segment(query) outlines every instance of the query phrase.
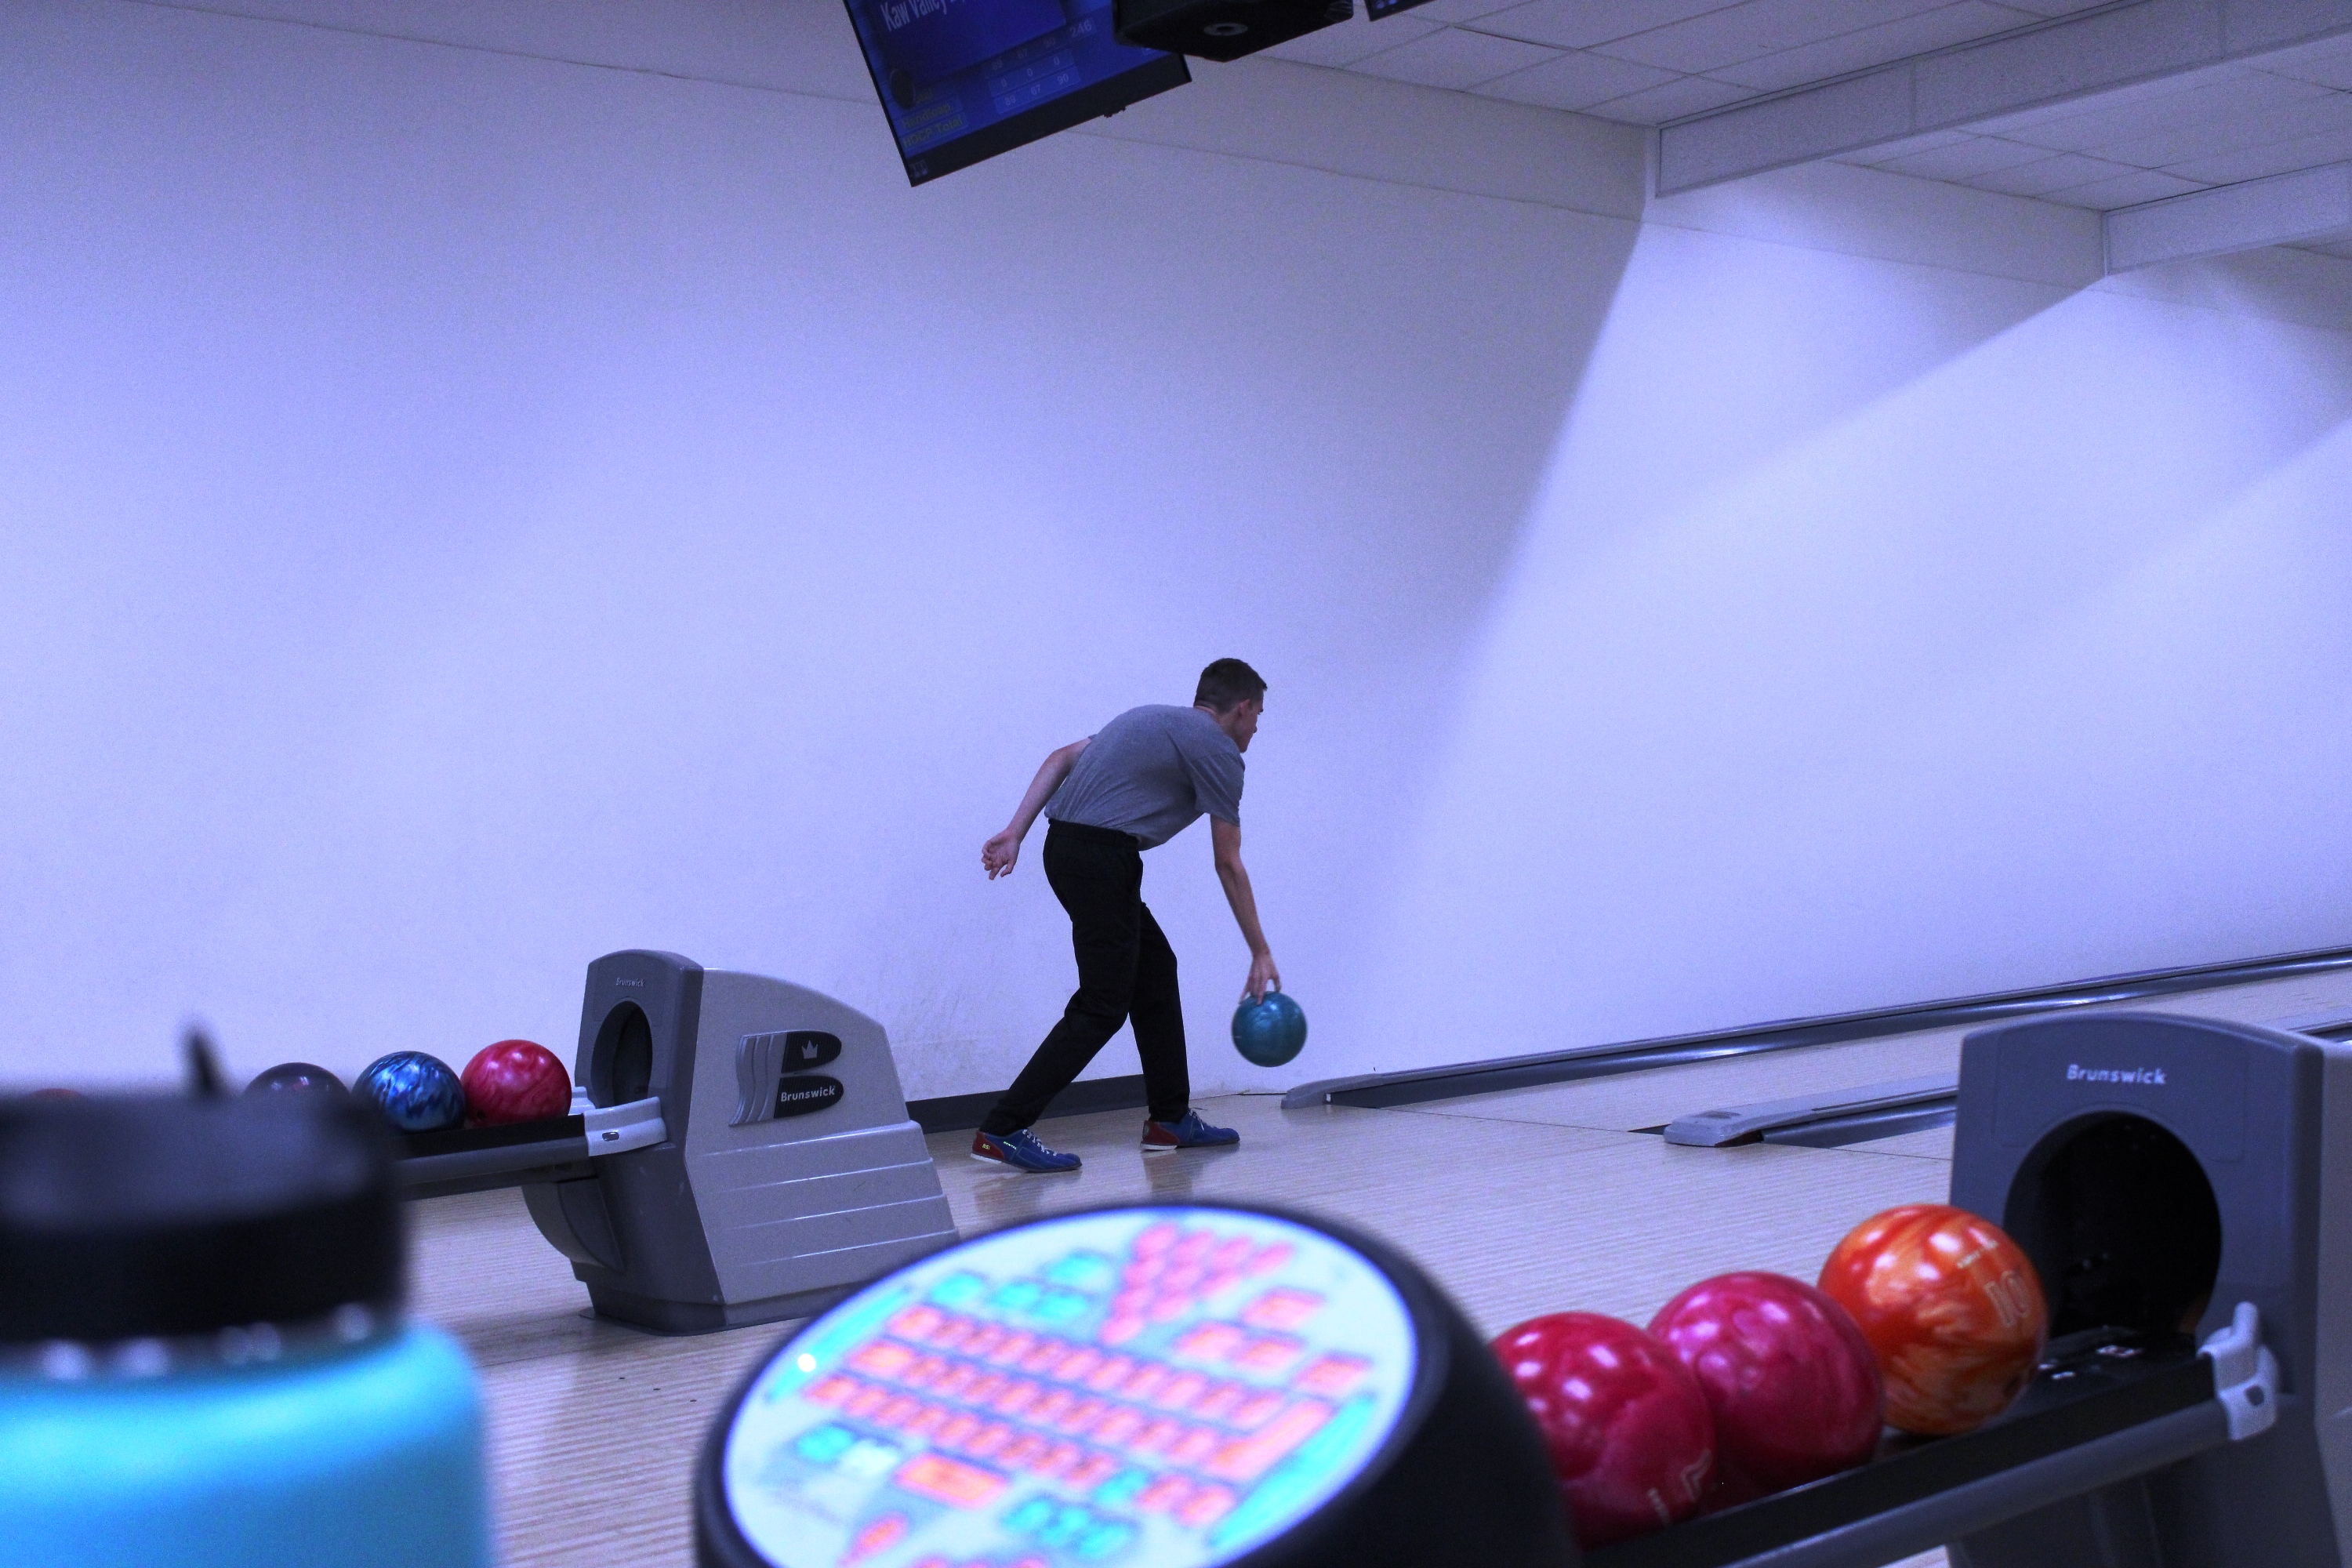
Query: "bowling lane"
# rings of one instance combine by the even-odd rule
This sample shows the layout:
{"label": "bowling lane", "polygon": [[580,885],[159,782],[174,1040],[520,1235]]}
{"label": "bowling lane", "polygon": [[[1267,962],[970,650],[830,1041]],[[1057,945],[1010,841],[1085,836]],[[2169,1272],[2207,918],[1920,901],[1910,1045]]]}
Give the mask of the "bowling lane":
{"label": "bowling lane", "polygon": [[1588,1080],[1470,1096],[1402,1109],[1417,1115],[1537,1123],[1556,1127],[1624,1131],[1664,1125],[1685,1113],[1957,1070],[1963,1029],[1942,1029],[1668,1067]]}
{"label": "bowling lane", "polygon": [[1143,1157],[1132,1111],[1055,1120],[1043,1129],[1049,1143],[1082,1154],[1088,1163],[1076,1178],[1014,1177],[963,1157],[970,1134],[938,1134],[930,1142],[960,1225],[969,1233],[1038,1215],[1119,1200],[1218,1198],[1285,1204],[1350,1222],[1382,1236],[1424,1263],[1487,1333],[1539,1312],[1574,1307],[1643,1320],[1693,1279],[1737,1268],[1771,1268],[1811,1278],[1831,1247],[1861,1217],[1894,1204],[1942,1198],[1948,1178],[1941,1163],[1775,1146],[1715,1152],[1675,1147],[1654,1136],[1510,1121],[1329,1107],[1285,1113],[1271,1095],[1206,1101],[1203,1112],[1243,1131],[1240,1150]]}
{"label": "bowling lane", "polygon": [[[1775,1100],[1958,1069],[1960,1046],[1970,1026],[1945,1028],[1657,1068],[1603,1079],[1470,1096],[1407,1108],[1421,1114],[1531,1122],[1570,1128],[1625,1131],[1663,1125],[1680,1116],[1714,1108]],[[2259,1024],[2271,1024],[2327,1012],[2352,1021],[2352,971],[2294,976],[2111,1005],[2116,1008],[2188,1013]],[[1882,1152],[1949,1158],[1948,1132],[1910,1135],[1855,1146]]]}

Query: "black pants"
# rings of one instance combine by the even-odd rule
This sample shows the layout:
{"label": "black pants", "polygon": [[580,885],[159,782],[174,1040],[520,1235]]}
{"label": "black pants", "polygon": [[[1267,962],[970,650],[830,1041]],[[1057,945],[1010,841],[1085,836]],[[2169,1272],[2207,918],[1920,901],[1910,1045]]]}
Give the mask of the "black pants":
{"label": "black pants", "polygon": [[1140,896],[1142,859],[1131,835],[1055,821],[1049,829],[1041,857],[1048,883],[1071,919],[1079,984],[1062,1017],[981,1125],[983,1131],[999,1135],[1032,1125],[1121,1026],[1131,1020],[1144,1075],[1150,1119],[1173,1122],[1190,1109],[1189,1076],[1175,954]]}

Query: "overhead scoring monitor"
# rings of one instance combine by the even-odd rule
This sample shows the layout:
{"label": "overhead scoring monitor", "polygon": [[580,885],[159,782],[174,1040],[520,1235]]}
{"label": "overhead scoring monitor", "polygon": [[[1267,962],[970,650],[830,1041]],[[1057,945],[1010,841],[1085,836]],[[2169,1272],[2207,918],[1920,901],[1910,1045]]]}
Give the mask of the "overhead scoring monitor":
{"label": "overhead scoring monitor", "polygon": [[730,1568],[916,1568],[959,1564],[1205,1568],[1218,1563],[1358,1564],[1395,1547],[1433,1568],[1573,1560],[1540,1444],[1499,1370],[1459,1314],[1417,1271],[1369,1240],[1273,1212],[1206,1206],[1116,1208],[1043,1220],[992,1234],[895,1272],[802,1328],[753,1375],[706,1448],[697,1489],[700,1561]]}
{"label": "overhead scoring monitor", "polygon": [[1122,44],[1113,36],[1113,0],[845,0],[911,184],[919,184],[1190,81],[1182,57]]}

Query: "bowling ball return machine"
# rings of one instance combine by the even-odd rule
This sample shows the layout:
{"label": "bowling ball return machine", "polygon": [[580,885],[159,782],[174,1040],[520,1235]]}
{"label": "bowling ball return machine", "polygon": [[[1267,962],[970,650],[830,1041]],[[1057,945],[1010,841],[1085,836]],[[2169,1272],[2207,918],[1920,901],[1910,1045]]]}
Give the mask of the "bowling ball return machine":
{"label": "bowling ball return machine", "polygon": [[[1154,1568],[1356,1568],[1365,1561],[1573,1568],[1874,1568],[1942,1545],[1957,1568],[2347,1568],[2352,1521],[2352,1047],[2311,1036],[2147,1012],[2039,1018],[1977,1033],[1964,1043],[1950,1201],[1999,1222],[2033,1259],[2051,1307],[2053,1339],[2032,1387],[2003,1417],[1959,1437],[1891,1440],[1861,1468],[1582,1554],[1570,1543],[1525,1411],[1482,1384],[1492,1360],[1468,1352],[1458,1311],[1379,1244],[1303,1217],[1196,1206],[1064,1216],[971,1241],[882,1278],[787,1340],[749,1379],[707,1443],[696,1486],[698,1559],[708,1568],[845,1563],[908,1568],[928,1561],[1150,1563]],[[1126,1420],[1071,1419],[1088,1399],[1135,1406]],[[1248,1397],[1266,1402],[1260,1426],[1234,1420]],[[1256,1274],[1257,1247],[1291,1245]]]}
{"label": "bowling ball return machine", "polygon": [[405,1195],[417,1198],[518,1186],[541,1233],[571,1261],[598,1316],[654,1331],[686,1334],[803,1316],[824,1308],[866,1281],[953,1242],[957,1234],[919,1126],[909,1120],[886,1033],[879,1024],[821,993],[764,976],[708,970],[675,953],[629,950],[589,964],[574,1070],[573,1113],[540,1122],[407,1135],[402,1169]]}
{"label": "bowling ball return machine", "polygon": [[2058,1015],[1976,1032],[1962,1045],[1950,1202],[1999,1222],[2035,1262],[2053,1314],[2051,1348],[2023,1398],[1994,1424],[1955,1438],[1895,1441],[1864,1468],[1586,1555],[1593,1568],[1714,1568],[1740,1563],[1786,1568],[1866,1568],[1944,1544],[1955,1568],[2341,1568],[2352,1561],[2352,1048],[2332,1040],[2257,1026],[2151,1013]]}

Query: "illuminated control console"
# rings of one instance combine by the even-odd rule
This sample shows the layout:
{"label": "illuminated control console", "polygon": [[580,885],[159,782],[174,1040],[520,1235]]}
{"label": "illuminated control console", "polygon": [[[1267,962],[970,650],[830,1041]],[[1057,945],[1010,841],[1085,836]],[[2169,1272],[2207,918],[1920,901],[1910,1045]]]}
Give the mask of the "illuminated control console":
{"label": "illuminated control console", "polygon": [[1224,1207],[1118,1208],[1047,1219],[1000,1232],[897,1271],[803,1327],[753,1375],[709,1443],[697,1483],[700,1562],[727,1568],[1063,1568],[1277,1563],[1560,1564],[1574,1558],[1543,1451],[1498,1368],[1458,1311],[1410,1265],[1367,1239],[1284,1215]]}

